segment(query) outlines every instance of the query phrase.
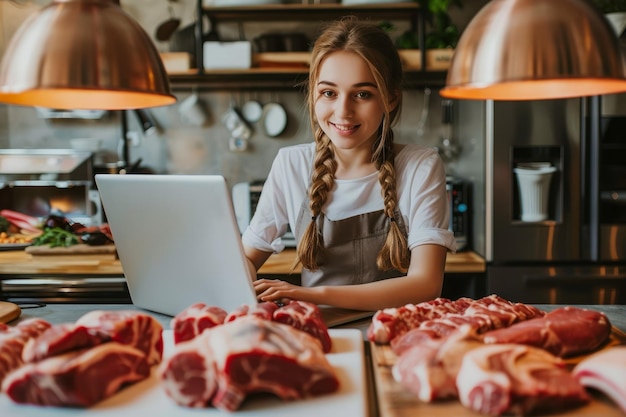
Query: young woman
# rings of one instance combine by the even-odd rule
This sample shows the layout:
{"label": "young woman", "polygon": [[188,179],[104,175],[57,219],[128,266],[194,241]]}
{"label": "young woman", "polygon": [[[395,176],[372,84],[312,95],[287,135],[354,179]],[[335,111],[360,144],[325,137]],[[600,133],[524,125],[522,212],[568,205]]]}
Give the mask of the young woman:
{"label": "young woman", "polygon": [[296,237],[298,262],[302,264],[301,287],[279,280],[257,279],[254,284],[259,300],[282,302],[292,299],[356,310],[375,310],[433,299],[440,295],[447,251],[455,251],[454,236],[448,229],[449,214],[444,166],[436,150],[413,144],[407,145],[394,144],[392,126],[400,114],[402,99],[402,67],[397,51],[388,35],[374,24],[350,18],[334,22],[317,40],[313,48],[308,85],[308,102],[315,143],[285,147],[278,152],[266,181],[255,213],[242,238],[247,257],[257,271],[273,252],[283,250],[279,239],[290,226]]}

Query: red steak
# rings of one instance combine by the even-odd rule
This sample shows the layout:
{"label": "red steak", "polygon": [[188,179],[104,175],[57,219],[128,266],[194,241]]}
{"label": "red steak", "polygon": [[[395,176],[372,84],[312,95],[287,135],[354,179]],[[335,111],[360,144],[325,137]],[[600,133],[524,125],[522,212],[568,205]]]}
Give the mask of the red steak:
{"label": "red steak", "polygon": [[227,313],[224,309],[216,306],[208,306],[203,303],[197,303],[190,306],[175,316],[171,321],[171,327],[173,331],[174,339],[175,344],[192,339],[207,329],[224,323]]}
{"label": "red steak", "polygon": [[48,358],[38,362],[25,364],[7,376],[2,385],[2,389],[13,402],[50,406],[88,407],[112,395],[125,385],[147,378],[151,372],[144,353],[130,346],[114,342],[109,342],[89,349],[77,350]]}
{"label": "red steak", "polygon": [[161,362],[163,352],[162,325],[153,317],[143,312],[131,310],[108,311],[96,310],[84,315],[76,321],[76,325],[81,325],[98,331],[109,336],[111,341],[117,342],[137,348],[145,354],[149,365],[153,365]]}
{"label": "red steak", "polygon": [[607,317],[601,312],[575,307],[568,306],[557,308],[543,317],[515,324],[509,327],[488,332],[484,335],[484,343],[490,344],[501,343],[515,343],[529,345],[542,348],[560,357],[567,357],[593,351],[606,342],[610,335],[611,325]]}
{"label": "red steak", "polygon": [[456,382],[459,398],[463,405],[480,413],[497,416],[504,414],[526,415],[540,411],[565,410],[588,402],[590,398],[580,383],[571,375],[563,361],[542,349],[529,346],[512,344],[500,344],[479,346],[465,354],[456,378]]}
{"label": "red steak", "polygon": [[22,321],[18,325],[11,327],[7,326],[0,330],[0,385],[6,375],[23,364],[22,354],[24,347],[29,340],[37,336],[52,325],[45,320],[34,318]]}
{"label": "red steak", "polygon": [[203,407],[211,405],[222,410],[233,411],[239,408],[248,394],[260,392],[271,393],[284,400],[292,400],[335,392],[338,388],[339,382],[334,370],[324,355],[319,341],[306,333],[284,324],[266,320],[253,316],[246,316],[207,330],[196,338],[176,345],[174,352],[160,367],[160,375],[165,392],[178,404],[193,407]]}

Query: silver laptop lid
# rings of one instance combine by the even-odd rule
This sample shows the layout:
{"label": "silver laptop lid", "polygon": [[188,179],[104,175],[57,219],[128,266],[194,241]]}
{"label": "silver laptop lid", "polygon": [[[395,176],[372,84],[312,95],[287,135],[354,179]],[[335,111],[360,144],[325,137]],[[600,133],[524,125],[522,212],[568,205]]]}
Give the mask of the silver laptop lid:
{"label": "silver laptop lid", "polygon": [[97,174],[95,178],[103,206],[115,243],[133,303],[138,307],[173,316],[192,304],[198,302],[218,306],[229,312],[244,304],[257,304],[247,260],[244,253],[228,187],[224,178],[218,175],[131,175]]}

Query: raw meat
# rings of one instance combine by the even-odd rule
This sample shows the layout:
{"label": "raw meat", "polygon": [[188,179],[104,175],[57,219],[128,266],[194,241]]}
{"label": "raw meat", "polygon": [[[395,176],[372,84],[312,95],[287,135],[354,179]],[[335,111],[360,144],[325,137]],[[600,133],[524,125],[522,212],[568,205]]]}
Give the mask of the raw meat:
{"label": "raw meat", "polygon": [[174,331],[174,339],[175,343],[192,339],[208,328],[231,322],[243,317],[254,316],[270,321],[275,321],[290,325],[295,328],[306,332],[319,339],[325,352],[330,352],[332,346],[327,327],[316,304],[298,301],[293,301],[281,307],[272,302],[262,302],[255,305],[243,305],[229,313],[218,307],[208,306],[201,303],[190,306],[172,319],[171,326]]}
{"label": "raw meat", "polygon": [[191,339],[202,333],[205,329],[213,327],[224,323],[227,313],[224,309],[216,306],[208,306],[203,303],[197,303],[188,307],[178,314],[171,320],[170,325],[173,331],[174,341],[175,344]]}
{"label": "raw meat", "polygon": [[112,395],[124,386],[147,378],[150,373],[150,367],[143,352],[133,347],[115,342],[110,342],[88,349],[78,350],[48,358],[38,362],[25,364],[7,376],[2,385],[2,389],[13,402],[46,406],[59,406],[88,407]]}
{"label": "raw meat", "polygon": [[36,318],[31,318],[23,321],[12,327],[8,326],[0,331],[0,384],[7,375],[12,371],[16,369],[23,364],[22,354],[24,347],[29,339],[37,336],[52,325],[44,320]]}
{"label": "raw meat", "polygon": [[513,344],[496,344],[475,348],[464,355],[456,380],[459,399],[464,406],[481,413],[497,416],[504,414],[524,415],[538,411],[546,411],[561,410],[582,405],[590,400],[583,386],[571,375],[563,361],[544,350],[529,346]]}
{"label": "raw meat", "polygon": [[474,334],[470,326],[463,326],[457,331],[445,337],[426,338],[427,332],[422,333],[425,337],[422,342],[411,347],[403,352],[398,358],[392,369],[392,374],[395,380],[400,383],[403,387],[417,396],[421,401],[430,402],[438,399],[457,398],[456,378],[463,356],[471,350],[484,345]]}
{"label": "raw meat", "polygon": [[584,359],[575,366],[572,372],[573,376],[584,386],[595,389],[603,393],[610,398],[626,413],[626,346],[614,346],[596,353]]}
{"label": "raw meat", "polygon": [[272,320],[274,312],[280,307],[276,303],[272,302],[262,302],[252,306],[243,305],[233,311],[226,316],[225,322],[229,322],[235,320],[240,317],[251,315],[254,315],[267,320]]}
{"label": "raw meat", "polygon": [[335,392],[340,385],[334,370],[324,355],[319,340],[288,325],[251,316],[246,316],[207,330],[194,339],[176,345],[173,355],[162,363],[159,372],[165,392],[178,404],[193,407],[213,406],[222,410],[233,411],[239,408],[248,394],[260,392],[272,393],[284,400],[292,400]]}
{"label": "raw meat", "polygon": [[460,326],[469,326],[475,333],[480,334],[495,329],[512,325],[514,323],[544,316],[544,312],[534,307],[519,303],[512,303],[497,296],[493,295],[470,302],[462,313],[446,313],[438,317],[421,322],[417,327],[391,340],[390,344],[393,351],[398,355],[424,338],[444,337],[456,332]]}
{"label": "raw meat", "polygon": [[473,300],[466,298],[460,298],[454,301],[444,298],[438,298],[433,300],[416,304],[409,304],[396,308],[389,308],[377,311],[372,318],[372,322],[368,328],[367,333],[368,340],[380,344],[389,344],[394,338],[398,337],[412,329],[417,328],[424,321],[437,318],[449,313],[463,313]]}
{"label": "raw meat", "polygon": [[153,365],[161,362],[163,353],[162,325],[153,317],[140,311],[128,310],[110,311],[96,310],[85,314],[76,321],[76,325],[81,325],[88,328],[95,329],[109,336],[112,341],[117,342],[134,347],[145,353],[149,365]]}
{"label": "raw meat", "polygon": [[322,318],[321,313],[317,305],[306,302],[292,300],[287,304],[274,311],[273,316],[273,320],[282,323],[287,324],[299,330],[306,332],[320,341],[324,352],[327,353],[331,351],[332,345],[331,339],[326,325]]}
{"label": "raw meat", "polygon": [[509,327],[488,332],[484,335],[484,343],[490,344],[501,343],[511,343],[524,344],[542,348],[559,357],[567,357],[589,352],[596,349],[608,340],[611,330],[611,325],[607,317],[601,312],[575,307],[568,306],[555,309],[543,317],[519,323]]}
{"label": "raw meat", "polygon": [[30,339],[26,343],[22,352],[22,358],[25,363],[39,361],[48,357],[53,356],[71,351],[95,346],[109,341],[110,337],[96,329],[92,329],[82,326],[68,323],[53,325],[38,336]]}

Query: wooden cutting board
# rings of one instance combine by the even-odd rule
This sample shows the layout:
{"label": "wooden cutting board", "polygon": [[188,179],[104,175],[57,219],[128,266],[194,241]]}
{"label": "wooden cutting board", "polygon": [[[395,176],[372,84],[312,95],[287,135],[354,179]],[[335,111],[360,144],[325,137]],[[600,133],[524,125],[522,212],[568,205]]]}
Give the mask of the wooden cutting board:
{"label": "wooden cutting board", "polygon": [[13,303],[8,302],[0,301],[0,323],[7,323],[19,317],[21,313],[21,310],[19,306]]}
{"label": "wooden cutting board", "polygon": [[[380,345],[370,342],[372,355],[372,364],[380,412],[380,417],[406,417],[413,416],[446,417],[452,416],[459,417],[479,417],[483,415],[465,407],[457,400],[451,400],[426,403],[420,401],[393,378],[392,367],[396,360],[396,356],[388,345]],[[584,406],[561,412],[549,414],[550,417],[622,417],[626,416],[613,402],[599,393],[594,392],[590,403]],[[626,334],[614,327],[610,340],[603,348],[626,343]],[[581,360],[584,356],[565,361],[572,365]]]}
{"label": "wooden cutting board", "polygon": [[114,244],[109,244],[97,246],[93,246],[85,244],[79,244],[67,247],[50,247],[49,245],[33,246],[29,246],[24,250],[28,253],[34,256],[41,255],[73,255],[96,254],[115,254],[116,248]]}

